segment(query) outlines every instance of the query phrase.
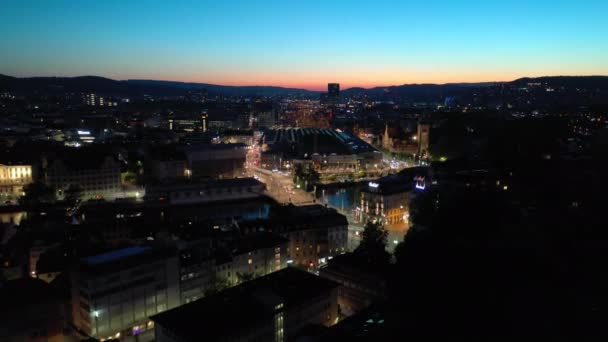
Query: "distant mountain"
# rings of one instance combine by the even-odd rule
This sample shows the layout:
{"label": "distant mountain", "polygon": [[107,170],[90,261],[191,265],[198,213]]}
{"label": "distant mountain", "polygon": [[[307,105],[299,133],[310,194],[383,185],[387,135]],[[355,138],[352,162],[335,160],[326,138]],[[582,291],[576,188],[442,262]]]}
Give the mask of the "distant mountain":
{"label": "distant mountain", "polygon": [[318,96],[318,92],[300,89],[266,86],[228,86],[198,83],[191,83],[167,81],[145,80],[133,80],[119,81],[101,77],[93,76],[69,77],[42,77],[18,78],[4,75],[0,75],[0,90],[28,93],[43,93],[90,92],[113,96],[142,96],[146,94],[156,96],[176,96],[185,95],[190,91],[206,91],[210,95],[239,96],[251,96],[255,95],[268,96],[295,94],[306,96]]}
{"label": "distant mountain", "polygon": [[[258,95],[265,96],[288,95],[297,95],[317,99],[321,92],[302,89],[267,86],[229,86],[201,83],[149,80],[130,80],[120,81],[94,76],[68,77],[42,77],[18,78],[4,75],[0,75],[0,91],[11,91],[28,94],[59,94],[67,92],[95,92],[103,95],[118,96],[141,96],[145,94],[155,96],[179,96],[186,95],[192,91],[205,91],[212,96],[218,95],[229,96],[249,96]],[[529,83],[542,83],[549,86],[590,89],[608,89],[608,76],[551,76],[535,78],[523,78],[510,82],[455,83],[447,84],[407,84],[396,86],[365,88],[356,87],[343,90],[342,95],[349,97],[355,95],[365,95],[372,99],[380,100],[421,102],[442,100],[448,97],[465,96],[472,93],[472,89],[486,87],[491,87],[497,84],[509,84],[517,86],[525,86]]]}
{"label": "distant mountain", "polygon": [[289,94],[314,95],[318,95],[319,92],[302,89],[271,86],[230,86],[200,83],[192,83],[169,81],[145,80],[127,80],[128,84],[165,86],[182,89],[190,91],[196,90],[200,91],[204,90],[210,93],[237,96],[259,95],[264,96],[269,96]]}
{"label": "distant mountain", "polygon": [[148,85],[130,84],[124,81],[118,81],[101,77],[93,76],[69,77],[43,77],[19,78],[2,75],[0,78],[0,90],[12,91],[29,94],[35,93],[44,94],[48,94],[72,92],[76,93],[85,92],[93,92],[107,95],[136,96],[145,94],[163,96],[176,96],[184,93],[183,90],[161,85]]}
{"label": "distant mountain", "polygon": [[452,84],[436,85],[438,84],[410,84],[406,85],[383,87],[378,87],[366,89],[360,88],[355,88],[347,89],[342,92],[345,96],[351,96],[359,94],[364,94],[371,98],[382,100],[399,100],[422,101],[434,101],[438,99],[442,99],[449,96],[457,96],[464,95],[470,92],[471,87]]}
{"label": "distant mountain", "polygon": [[521,78],[509,83],[514,85],[523,86],[527,85],[529,83],[541,83],[553,87],[581,88],[582,89],[608,89],[608,76],[544,76],[546,77],[528,78]]}
{"label": "distant mountain", "polygon": [[473,88],[482,87],[486,87],[495,85],[498,83],[506,83],[504,82],[478,82],[474,83],[449,83],[445,85],[449,85],[465,87],[469,87]]}
{"label": "distant mountain", "polygon": [[608,90],[608,76],[545,76],[547,77],[529,78],[523,78],[508,82],[455,83],[443,84],[406,84],[398,86],[378,87],[366,89],[362,88],[352,88],[341,91],[345,96],[364,95],[372,99],[397,101],[401,100],[417,102],[434,101],[442,100],[448,97],[465,97],[472,94],[472,90],[482,88],[491,87],[504,84],[518,86],[526,86],[530,83],[541,83],[545,85],[557,88],[558,87]]}

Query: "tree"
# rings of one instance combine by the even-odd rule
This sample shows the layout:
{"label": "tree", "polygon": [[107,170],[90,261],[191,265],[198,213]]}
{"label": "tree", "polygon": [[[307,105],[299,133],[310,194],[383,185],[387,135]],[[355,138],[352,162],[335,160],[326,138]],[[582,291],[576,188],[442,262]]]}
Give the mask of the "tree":
{"label": "tree", "polygon": [[43,203],[52,203],[56,201],[56,194],[54,189],[40,182],[36,182],[25,186],[24,189],[24,195],[19,200],[20,204],[29,205],[37,205]]}
{"label": "tree", "polygon": [[316,184],[320,182],[320,174],[316,171],[309,165],[304,166],[299,164],[295,166],[293,180],[295,184],[300,184],[300,186],[304,188],[307,187],[305,190],[309,191],[308,187],[309,188]]}
{"label": "tree", "polygon": [[81,198],[83,194],[82,189],[77,185],[71,185],[65,192],[65,199],[70,205],[74,205],[77,201],[77,200],[81,199]]}
{"label": "tree", "polygon": [[368,221],[364,228],[359,246],[355,249],[354,253],[362,257],[370,264],[380,266],[386,265],[389,263],[390,255],[386,250],[387,240],[387,232],[379,221]]}
{"label": "tree", "polygon": [[237,276],[240,284],[241,283],[246,282],[254,279],[255,277],[255,273],[249,272],[242,273],[238,272],[237,271]]}
{"label": "tree", "polygon": [[230,287],[231,286],[227,279],[222,277],[216,279],[215,283],[213,288],[208,289],[204,292],[204,296],[210,296],[222,291]]}

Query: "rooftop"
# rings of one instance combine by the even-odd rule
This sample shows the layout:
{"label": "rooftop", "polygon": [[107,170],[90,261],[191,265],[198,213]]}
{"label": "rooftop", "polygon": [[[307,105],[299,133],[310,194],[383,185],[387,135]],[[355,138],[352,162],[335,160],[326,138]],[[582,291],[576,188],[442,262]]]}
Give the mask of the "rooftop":
{"label": "rooftop", "polygon": [[260,233],[247,235],[239,239],[236,243],[236,250],[233,254],[242,254],[250,252],[256,250],[266,248],[272,248],[277,247],[284,243],[287,243],[289,240],[278,235],[266,232]]}
{"label": "rooftop", "polygon": [[160,146],[155,146],[152,152],[152,157],[157,160],[164,161],[185,161],[187,160],[186,156],[183,151],[178,151],[174,145],[158,145]]}
{"label": "rooftop", "polygon": [[135,246],[120,249],[88,257],[82,258],[80,265],[80,272],[87,274],[92,277],[96,277],[106,274],[111,274],[148,264],[155,263],[161,260],[166,260],[176,256],[176,252],[175,248],[156,248],[141,246]]}
{"label": "rooftop", "polygon": [[148,186],[158,189],[166,188],[169,189],[174,189],[179,187],[188,188],[216,188],[233,187],[252,186],[263,185],[263,183],[251,177],[245,178],[238,178],[216,179],[178,179],[152,183]]}
{"label": "rooftop", "polygon": [[292,268],[288,268],[223,291],[219,293],[162,313],[151,317],[158,324],[176,334],[186,341],[199,341],[203,330],[205,339],[214,340],[221,336],[232,335],[237,335],[241,332],[253,330],[263,322],[272,323],[272,317],[275,305],[282,303],[287,311],[311,299],[333,290],[338,284],[307,272]]}
{"label": "rooftop", "polygon": [[151,250],[152,249],[149,247],[135,246],[122,249],[116,250],[101,254],[89,257],[83,259],[83,262],[90,266],[93,266],[113,262],[122,259],[141,254]]}
{"label": "rooftop", "polygon": [[284,129],[269,130],[266,134],[265,141],[269,144],[275,144],[278,146],[286,144],[294,144],[298,145],[297,151],[286,151],[292,153],[296,152],[300,157],[309,156],[315,153],[328,154],[332,153],[341,154],[356,154],[375,151],[373,147],[353,134],[339,130],[331,129],[307,128],[282,128]]}
{"label": "rooftop", "polygon": [[8,281],[0,287],[0,303],[2,303],[2,311],[8,312],[12,308],[23,307],[29,305],[38,306],[42,302],[54,300],[56,299],[56,295],[50,285],[40,279],[34,278],[27,277]]}
{"label": "rooftop", "polygon": [[72,170],[98,170],[109,157],[116,161],[110,148],[105,146],[87,146],[89,147],[77,148],[59,148],[49,154],[49,163],[55,160],[60,161],[68,168]]}

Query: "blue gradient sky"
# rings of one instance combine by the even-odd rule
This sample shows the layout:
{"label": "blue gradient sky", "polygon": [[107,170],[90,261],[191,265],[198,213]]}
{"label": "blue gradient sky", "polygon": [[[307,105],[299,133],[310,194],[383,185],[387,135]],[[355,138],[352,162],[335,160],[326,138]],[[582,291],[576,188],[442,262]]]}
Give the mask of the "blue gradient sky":
{"label": "blue gradient sky", "polygon": [[17,76],[57,76],[98,75],[118,79],[143,78],[248,85],[278,85],[322,89],[327,82],[340,82],[345,87],[431,82],[435,83],[509,80],[523,76],[608,74],[608,1],[575,0],[450,1],[427,0],[423,1],[339,1],[293,0],[271,1],[240,0],[224,1],[47,0],[33,1],[3,0],[0,7],[0,73]]}

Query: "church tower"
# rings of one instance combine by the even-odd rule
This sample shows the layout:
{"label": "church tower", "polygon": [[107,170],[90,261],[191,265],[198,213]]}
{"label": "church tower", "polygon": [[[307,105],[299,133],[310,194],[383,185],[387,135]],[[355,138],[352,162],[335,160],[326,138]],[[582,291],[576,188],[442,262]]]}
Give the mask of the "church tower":
{"label": "church tower", "polygon": [[430,143],[429,139],[430,129],[430,124],[426,123],[423,123],[419,122],[418,125],[417,139],[418,141],[418,154],[419,156],[423,156],[428,154],[429,145]]}
{"label": "church tower", "polygon": [[392,140],[389,135],[388,126],[388,124],[385,124],[385,131],[382,138],[382,147],[390,150],[392,147]]}

